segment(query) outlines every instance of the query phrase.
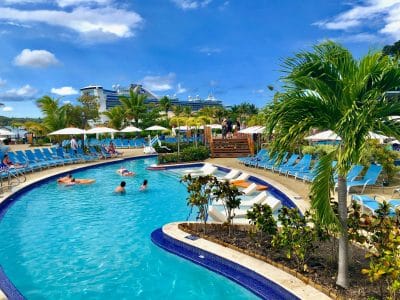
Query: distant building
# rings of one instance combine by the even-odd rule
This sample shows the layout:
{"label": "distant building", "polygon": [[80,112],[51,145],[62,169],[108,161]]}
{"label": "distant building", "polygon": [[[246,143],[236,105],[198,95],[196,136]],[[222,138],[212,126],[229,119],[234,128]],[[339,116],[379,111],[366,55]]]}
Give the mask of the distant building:
{"label": "distant building", "polygon": [[[99,114],[111,108],[116,106],[121,105],[119,98],[121,96],[129,96],[130,90],[140,94],[145,94],[147,97],[144,103],[151,103],[158,104],[159,98],[155,94],[138,84],[132,84],[128,87],[124,88],[117,86],[113,86],[113,90],[104,89],[102,86],[96,85],[87,86],[80,89],[82,95],[89,95],[93,96],[97,98],[99,102]],[[186,107],[190,107],[193,112],[197,111],[205,107],[210,106],[222,106],[222,101],[215,98],[210,94],[206,99],[202,99],[198,96],[194,97],[189,97],[188,101],[181,101],[176,98],[171,99],[172,106],[173,105]]]}

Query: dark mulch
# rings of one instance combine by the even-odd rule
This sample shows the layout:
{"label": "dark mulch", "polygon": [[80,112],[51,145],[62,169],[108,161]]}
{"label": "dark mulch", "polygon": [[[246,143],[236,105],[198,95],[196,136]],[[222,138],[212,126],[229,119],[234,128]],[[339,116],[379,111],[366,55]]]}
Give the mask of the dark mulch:
{"label": "dark mulch", "polygon": [[[296,270],[318,284],[333,292],[341,298],[346,299],[366,299],[370,297],[381,299],[380,286],[377,284],[371,283],[365,275],[361,274],[361,269],[368,268],[368,260],[365,258],[366,250],[354,245],[350,245],[350,266],[349,270],[350,276],[350,288],[345,290],[335,285],[337,269],[337,241],[333,240],[331,241],[315,243],[314,254],[308,262],[309,269],[305,272],[300,270]],[[230,237],[228,235],[228,230],[227,226],[217,224],[207,225],[207,235],[203,236],[203,228],[202,224],[187,223],[180,224],[181,229],[195,232],[205,238],[210,237],[239,248],[268,258],[292,269],[296,269],[296,264],[294,260],[287,259],[283,251],[279,251],[271,247],[271,237],[258,233],[250,235],[246,227],[240,226],[234,228]],[[388,296],[384,290],[384,299]]]}

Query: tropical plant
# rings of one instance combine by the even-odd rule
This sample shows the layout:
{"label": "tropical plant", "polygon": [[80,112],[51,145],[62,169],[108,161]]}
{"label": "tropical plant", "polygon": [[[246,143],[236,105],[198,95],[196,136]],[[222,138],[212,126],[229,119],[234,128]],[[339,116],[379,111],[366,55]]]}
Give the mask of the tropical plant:
{"label": "tropical plant", "polygon": [[272,209],[269,205],[265,204],[254,204],[251,209],[247,211],[247,218],[250,220],[250,224],[254,225],[256,229],[262,233],[266,233],[272,235],[277,234],[277,223],[273,215]]}
{"label": "tropical plant", "polygon": [[104,114],[109,120],[109,125],[113,128],[119,130],[122,128],[125,118],[125,113],[123,108],[121,107],[123,106],[117,106],[113,107],[107,111],[103,112],[103,116]]}
{"label": "tropical plant", "polygon": [[99,117],[99,104],[98,97],[91,95],[87,94],[83,94],[76,100],[82,104],[82,110],[84,113],[86,119],[89,120],[97,120]]}
{"label": "tropical plant", "polygon": [[311,220],[311,216],[309,212],[307,212],[302,216],[296,207],[292,209],[283,206],[278,215],[278,220],[280,224],[280,230],[273,236],[272,245],[277,248],[283,249],[288,259],[294,259],[299,270],[304,271],[308,271],[307,261],[311,258],[314,250],[315,250],[314,243],[317,239],[314,229],[308,224]]}
{"label": "tropical plant", "polygon": [[227,217],[228,231],[228,235],[231,236],[231,231],[233,219],[235,215],[234,210],[240,206],[241,200],[239,196],[243,194],[243,192],[239,191],[237,187],[233,185],[232,186],[228,180],[221,181],[214,177],[213,187],[213,191],[214,201],[221,201],[224,207]]}
{"label": "tropical plant", "polygon": [[[311,185],[312,205],[316,210],[319,219],[326,224],[336,224],[341,230],[339,245],[337,285],[347,289],[349,285],[348,271],[349,257],[349,246],[347,228],[347,186],[346,177],[351,165],[360,161],[362,151],[366,144],[366,139],[369,131],[377,132],[390,136],[400,137],[400,127],[392,120],[391,116],[400,114],[400,103],[398,99],[390,99],[385,92],[400,88],[400,69],[397,62],[379,53],[370,53],[359,60],[355,59],[348,50],[333,42],[325,42],[315,46],[312,51],[299,52],[295,57],[287,59],[284,64],[286,75],[283,79],[285,83],[285,91],[281,93],[278,102],[272,105],[271,113],[268,118],[267,126],[270,134],[274,131],[276,137],[272,145],[272,152],[284,153],[296,138],[303,136],[313,128],[317,128],[321,130],[330,129],[337,133],[342,139],[341,143],[335,151],[322,157],[317,172],[317,177]],[[338,175],[338,218],[334,213],[330,205],[331,190],[333,185],[332,176],[332,161],[336,156],[337,160],[336,171]]]}
{"label": "tropical plant", "polygon": [[167,96],[163,96],[159,101],[159,104],[165,113],[166,117],[167,121],[168,119],[168,112],[172,106],[172,101]]}
{"label": "tropical plant", "polygon": [[187,205],[192,208],[197,206],[198,212],[196,219],[202,221],[204,225],[204,233],[206,233],[206,227],[208,215],[208,208],[211,202],[212,198],[212,183],[214,180],[212,175],[193,177],[189,174],[184,176],[181,180],[182,183],[186,184],[187,190],[189,194],[187,198]]}
{"label": "tropical plant", "polygon": [[139,126],[139,121],[143,116],[147,109],[145,102],[146,96],[145,94],[140,94],[136,93],[131,89],[129,92],[129,97],[125,96],[121,96],[119,97],[120,101],[121,102],[127,118],[132,119],[135,125],[135,126]]}
{"label": "tropical plant", "polygon": [[36,102],[39,107],[44,115],[43,122],[44,126],[46,127],[49,132],[64,128],[68,125],[67,120],[68,122],[65,106],[59,106],[59,99],[55,99],[48,96],[44,96],[36,101]]}

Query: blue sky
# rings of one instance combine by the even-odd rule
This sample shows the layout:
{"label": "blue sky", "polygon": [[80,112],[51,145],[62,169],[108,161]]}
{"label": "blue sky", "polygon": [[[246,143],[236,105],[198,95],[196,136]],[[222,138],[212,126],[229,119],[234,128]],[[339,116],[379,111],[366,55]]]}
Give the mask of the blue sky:
{"label": "blue sky", "polygon": [[131,83],[140,83],[158,95],[175,95],[183,100],[198,95],[203,98],[211,93],[227,105],[237,104],[246,101],[262,107],[271,100],[273,93],[267,89],[267,85],[278,87],[282,60],[323,40],[330,39],[340,42],[351,50],[357,57],[400,39],[400,0],[359,0],[355,1],[285,0],[145,0],[0,0],[0,101],[6,105],[0,111],[0,115],[20,117],[37,117],[41,115],[34,101],[45,94],[66,101],[75,102],[81,87],[94,84],[110,89],[116,84],[127,86]]}

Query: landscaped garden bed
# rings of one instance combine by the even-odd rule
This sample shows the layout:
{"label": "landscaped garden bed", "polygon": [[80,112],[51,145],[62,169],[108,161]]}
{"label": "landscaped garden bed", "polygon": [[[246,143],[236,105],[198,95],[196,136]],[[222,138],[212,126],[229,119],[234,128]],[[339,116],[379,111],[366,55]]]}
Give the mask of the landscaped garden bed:
{"label": "landscaped garden bed", "polygon": [[[250,226],[237,226],[233,225],[230,237],[228,234],[228,226],[221,224],[208,224],[206,234],[204,234],[203,228],[203,224],[197,223],[181,223],[178,228],[193,235],[194,234],[206,239],[245,253],[272,264],[277,267],[301,279],[306,283],[314,286],[334,298],[336,296],[343,299],[380,299],[381,291],[381,286],[377,283],[371,283],[366,276],[361,273],[361,270],[369,267],[369,260],[365,258],[366,250],[355,245],[350,246],[351,263],[349,271],[350,275],[350,288],[346,290],[340,288],[335,285],[337,270],[337,259],[336,257],[338,244],[336,240],[330,240],[316,243],[314,254],[307,263],[307,270],[301,272],[296,270],[296,264],[294,259],[287,259],[284,251],[275,249],[271,245],[272,236],[259,232],[254,232],[254,228]],[[384,290],[383,293],[386,299],[387,294]]]}

